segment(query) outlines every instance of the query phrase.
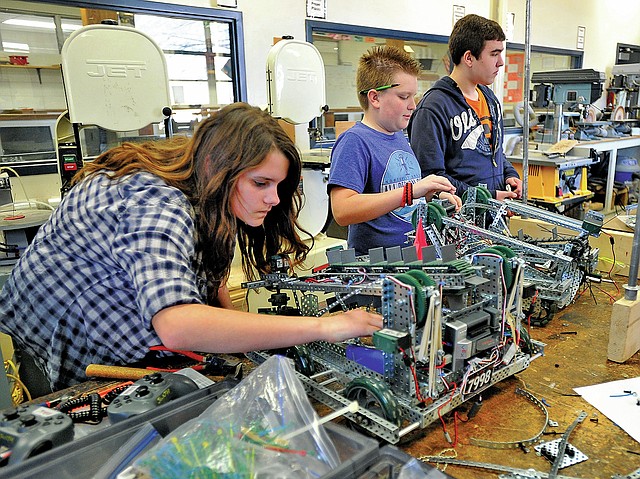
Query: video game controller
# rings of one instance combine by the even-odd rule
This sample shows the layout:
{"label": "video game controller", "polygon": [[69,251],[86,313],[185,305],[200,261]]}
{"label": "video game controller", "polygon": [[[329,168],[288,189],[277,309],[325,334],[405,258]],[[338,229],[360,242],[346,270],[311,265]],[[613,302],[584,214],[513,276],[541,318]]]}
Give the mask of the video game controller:
{"label": "video game controller", "polygon": [[5,410],[0,413],[0,465],[12,465],[51,449],[72,440],[74,436],[74,427],[72,419],[62,412],[42,406],[28,405]]}
{"label": "video game controller", "polygon": [[107,408],[108,417],[114,423],[121,421],[130,417],[153,409],[171,400],[185,395],[200,388],[193,380],[181,374],[156,372],[145,376],[137,381],[115,398]]}

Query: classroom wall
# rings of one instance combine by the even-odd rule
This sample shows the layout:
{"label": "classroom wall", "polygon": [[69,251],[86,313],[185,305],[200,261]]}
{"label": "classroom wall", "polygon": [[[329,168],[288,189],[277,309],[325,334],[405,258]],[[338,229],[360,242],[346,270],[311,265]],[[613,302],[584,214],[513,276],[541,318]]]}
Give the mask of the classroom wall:
{"label": "classroom wall", "polygon": [[[577,26],[586,26],[584,67],[605,71],[608,77],[615,59],[616,42],[640,45],[640,0],[619,0],[614,4],[597,0],[532,0],[531,44],[576,50]],[[512,41],[518,43],[525,42],[525,0],[397,0],[393,2],[386,0],[327,0],[327,22],[339,23],[449,36],[453,20],[453,5],[464,6],[466,14],[473,13],[497,19],[500,23],[509,11],[516,14]],[[274,37],[290,34],[299,39],[305,39],[306,0],[237,0],[238,9],[230,9],[242,12],[245,44],[245,62],[249,103],[264,107],[267,101],[265,70],[265,62]],[[57,174],[32,178],[34,185],[26,185],[30,195],[45,200],[58,191]],[[167,3],[208,8],[219,8],[215,0],[158,0]],[[305,124],[296,128],[296,138],[301,138],[298,145],[304,150],[304,140],[308,141]],[[28,81],[36,81],[35,72],[29,71],[33,77]],[[498,89],[503,82],[497,81]],[[46,184],[49,189],[38,186]]]}
{"label": "classroom wall", "polygon": [[[531,0],[531,44],[576,50],[577,26],[586,26],[584,67],[604,71],[608,78],[615,60],[616,43],[640,44],[640,0],[619,0],[613,4],[599,0]],[[397,0],[393,2],[386,0],[327,0],[327,22],[353,24],[372,27],[448,36],[452,27],[454,5],[465,6],[465,13],[474,13],[494,18],[504,24],[503,20],[508,12],[515,13],[515,19],[512,42],[525,43],[525,0]],[[262,106],[266,104],[265,60],[274,38],[287,34],[299,39],[305,39],[306,0],[237,0],[238,8],[234,10],[243,12],[248,98],[250,103]],[[165,3],[219,9],[215,0],[159,0]],[[49,107],[51,102],[59,101],[58,97],[45,95],[42,107]],[[42,71],[43,83],[60,72]],[[28,81],[38,81],[36,71],[26,71]],[[14,2],[7,0],[8,7]]]}
{"label": "classroom wall", "polygon": [[[583,68],[592,68],[599,71],[604,71],[608,79],[615,63],[616,43],[640,45],[640,2],[636,0],[620,0],[614,3],[597,0],[536,0],[531,2],[531,43],[537,45],[570,49],[576,50],[578,25],[586,27]],[[515,13],[514,42],[525,43],[525,18],[526,2],[522,0],[506,0],[506,10]]]}

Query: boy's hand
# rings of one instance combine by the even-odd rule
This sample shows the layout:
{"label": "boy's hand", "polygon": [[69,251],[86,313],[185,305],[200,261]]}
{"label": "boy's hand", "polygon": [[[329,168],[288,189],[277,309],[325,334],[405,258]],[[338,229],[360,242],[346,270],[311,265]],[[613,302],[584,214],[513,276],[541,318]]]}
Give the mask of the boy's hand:
{"label": "boy's hand", "polygon": [[439,199],[443,200],[447,200],[455,206],[455,210],[456,212],[460,210],[462,206],[462,202],[461,198],[456,195],[452,193],[446,192],[441,192],[439,195]]}
{"label": "boy's hand", "polygon": [[505,199],[514,199],[518,197],[515,191],[498,191],[500,190],[496,191],[496,199],[500,201],[504,200]]}
{"label": "boy's hand", "polygon": [[516,194],[515,198],[521,198],[522,194],[522,182],[519,178],[513,177],[511,177],[506,179],[506,183],[509,187],[510,185],[511,192],[515,193]]}
{"label": "boy's hand", "polygon": [[455,193],[456,189],[447,178],[437,175],[429,175],[413,185],[413,198],[425,197],[429,201],[435,193],[441,192],[445,192],[453,194]]}

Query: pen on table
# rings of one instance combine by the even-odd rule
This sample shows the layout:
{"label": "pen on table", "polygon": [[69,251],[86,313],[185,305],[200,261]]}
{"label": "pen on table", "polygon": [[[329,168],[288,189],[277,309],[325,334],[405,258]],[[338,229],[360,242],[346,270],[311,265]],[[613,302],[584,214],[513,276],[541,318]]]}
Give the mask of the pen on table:
{"label": "pen on table", "polygon": [[624,389],[623,394],[616,394],[608,396],[610,397],[618,397],[633,396],[637,396],[637,393],[634,392],[630,390],[625,390]]}

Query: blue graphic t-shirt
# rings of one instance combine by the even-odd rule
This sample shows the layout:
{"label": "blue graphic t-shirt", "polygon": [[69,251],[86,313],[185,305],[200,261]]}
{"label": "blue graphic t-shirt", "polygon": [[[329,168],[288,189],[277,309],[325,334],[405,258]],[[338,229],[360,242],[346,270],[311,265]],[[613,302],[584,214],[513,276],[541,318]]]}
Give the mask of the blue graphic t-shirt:
{"label": "blue graphic t-shirt", "polygon": [[[409,181],[414,183],[421,179],[420,166],[405,136],[402,131],[389,135],[375,130],[359,122],[338,138],[331,152],[331,164],[328,188],[339,186],[353,190],[359,193],[378,193],[403,187]],[[417,203],[403,207],[399,206],[389,213],[371,221],[349,226],[348,246],[355,249],[357,255],[368,254],[369,248],[380,247],[407,246],[407,233],[413,230],[411,218]]]}

